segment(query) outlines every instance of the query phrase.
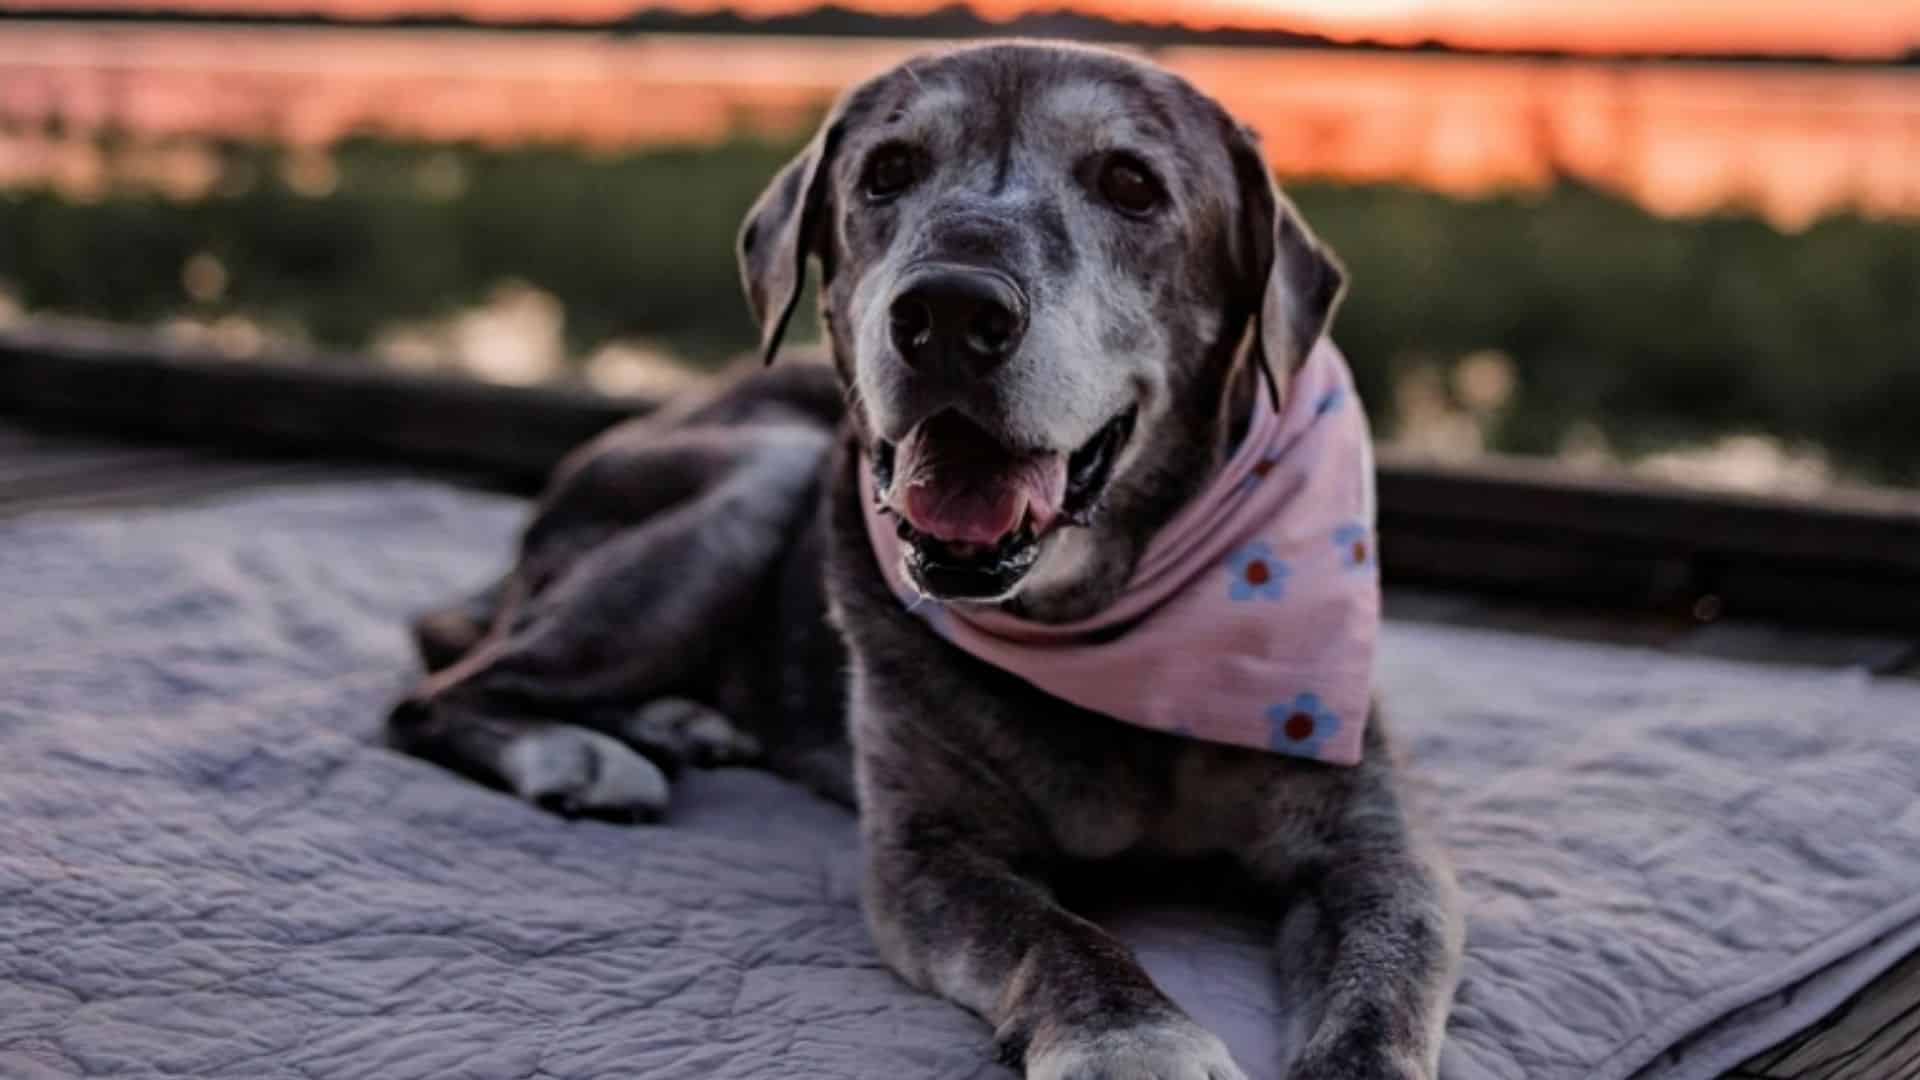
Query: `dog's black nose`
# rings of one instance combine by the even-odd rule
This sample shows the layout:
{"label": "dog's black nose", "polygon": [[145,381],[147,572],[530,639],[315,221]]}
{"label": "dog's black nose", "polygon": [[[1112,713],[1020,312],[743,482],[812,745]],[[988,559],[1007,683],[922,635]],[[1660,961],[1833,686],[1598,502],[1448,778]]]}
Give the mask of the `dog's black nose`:
{"label": "dog's black nose", "polygon": [[977,377],[989,373],[1014,352],[1026,330],[1026,303],[1020,291],[1007,276],[993,271],[953,266],[928,267],[910,277],[889,308],[891,337],[904,362],[919,373]]}

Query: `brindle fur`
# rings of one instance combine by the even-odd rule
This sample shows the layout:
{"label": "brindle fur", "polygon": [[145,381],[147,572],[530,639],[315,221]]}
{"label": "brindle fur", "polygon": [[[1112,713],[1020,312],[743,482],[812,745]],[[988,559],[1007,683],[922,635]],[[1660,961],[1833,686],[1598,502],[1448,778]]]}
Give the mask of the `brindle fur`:
{"label": "brindle fur", "polygon": [[[1280,918],[1278,963],[1310,1010],[1290,1076],[1305,1080],[1433,1080],[1462,934],[1449,871],[1413,831],[1381,717],[1371,719],[1362,765],[1342,768],[1160,735],[1075,709],[945,644],[887,590],[864,531],[857,481],[865,449],[941,409],[957,408],[1016,447],[1073,448],[1129,403],[1141,418],[1094,521],[1050,535],[1035,570],[1002,605],[1031,619],[1066,620],[1099,610],[1120,591],[1150,536],[1222,462],[1264,376],[1275,394],[1326,326],[1342,275],[1272,184],[1254,141],[1214,103],[1171,74],[1109,52],[1006,43],[916,60],[849,91],[811,145],[771,185],[741,231],[743,277],[771,357],[812,262],[818,262],[833,369],[788,365],[737,383],[709,401],[617,430],[568,460],[527,533],[519,565],[501,586],[418,625],[423,654],[441,668],[396,712],[392,731],[406,747],[576,812],[652,815],[663,810],[671,767],[754,756],[843,799],[848,793],[839,722],[846,717],[868,860],[866,909],[880,953],[907,981],[969,1007],[993,1025],[1003,1058],[1033,1078],[1241,1078],[1223,1045],[1170,1002],[1117,940],[1060,904],[1053,890],[1074,868],[1170,859],[1227,861]],[[938,385],[909,376],[886,351],[883,308],[901,268],[929,258],[992,264],[1027,290],[1033,321],[1016,360],[972,385]],[[1121,220],[1087,193],[1086,161],[1115,146],[1137,153],[1168,186],[1167,210],[1150,222]],[[887,141],[913,144],[929,166],[913,196],[880,208],[858,194],[863,158]],[[821,582],[843,641],[821,631]]]}

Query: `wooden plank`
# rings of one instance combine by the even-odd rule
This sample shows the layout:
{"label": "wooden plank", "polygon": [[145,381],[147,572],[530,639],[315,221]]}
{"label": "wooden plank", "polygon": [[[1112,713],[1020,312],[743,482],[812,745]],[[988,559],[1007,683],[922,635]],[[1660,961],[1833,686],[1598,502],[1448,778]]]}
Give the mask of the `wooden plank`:
{"label": "wooden plank", "polygon": [[355,357],[288,357],[272,363],[242,363],[191,349],[100,333],[49,332],[29,329],[0,332],[0,411],[130,436],[161,438],[259,453],[299,452],[327,458],[457,467],[492,473],[502,484],[522,489],[539,484],[560,456],[607,427],[650,408],[649,404],[563,390],[501,387],[464,380],[430,378],[389,371]]}
{"label": "wooden plank", "polygon": [[139,445],[34,428],[0,421],[0,519],[41,511],[78,512],[141,506],[165,506],[251,487],[355,478],[368,475],[368,470],[294,459],[274,460],[235,457],[211,451],[152,444]]}
{"label": "wooden plank", "polygon": [[1394,501],[1400,492],[1384,490],[1388,475],[1383,471],[1379,517],[1381,565],[1387,580],[1513,594],[1530,594],[1567,602],[1587,603],[1613,609],[1648,609],[1684,613],[1690,610],[1700,595],[1698,578],[1689,559],[1648,544],[1623,545],[1534,527],[1496,525],[1450,515],[1442,516]]}
{"label": "wooden plank", "polygon": [[1864,625],[1920,633],[1920,496],[1894,492],[1842,492],[1820,503],[1693,491],[1621,478],[1598,479],[1545,463],[1486,462],[1467,467],[1415,461],[1383,453],[1378,471],[1382,567],[1389,580],[1478,588],[1622,608],[1776,619],[1812,625]]}
{"label": "wooden plank", "polygon": [[1875,981],[1827,1019],[1783,1044],[1758,1056],[1726,1075],[1725,1080],[1920,1080],[1920,953],[1916,953]]}
{"label": "wooden plank", "polygon": [[106,479],[94,477],[86,485],[26,498],[0,492],[0,520],[29,513],[106,511],[139,507],[169,507],[250,488],[353,479],[358,473],[323,466],[288,463],[256,463],[199,460],[134,470]]}
{"label": "wooden plank", "polygon": [[1903,675],[1918,647],[1913,637],[1817,630],[1804,627],[1740,620],[1722,620],[1680,636],[1667,645],[1669,651],[1689,655],[1766,663],[1858,668],[1879,675]]}
{"label": "wooden plank", "polygon": [[[1840,555],[1920,567],[1920,553],[1894,543],[1920,537],[1920,493],[1888,488],[1837,487],[1812,499],[1690,488],[1622,473],[1595,473],[1544,459],[1524,459],[1492,455],[1478,458],[1468,467],[1383,448],[1378,455],[1382,474],[1407,489],[1394,501],[1491,523],[1532,524],[1555,519],[1567,528],[1629,539],[1682,542],[1729,549],[1824,558]],[[1839,537],[1822,536],[1829,529],[1840,529]],[[1514,492],[1525,492],[1527,500],[1511,499]],[[1752,525],[1774,527],[1755,532]]]}
{"label": "wooden plank", "polygon": [[191,450],[176,448],[134,448],[119,446],[60,448],[30,446],[11,450],[0,446],[0,492],[8,496],[26,496],[87,487],[96,477],[109,481],[128,470],[150,469],[172,463],[185,463],[203,456]]}

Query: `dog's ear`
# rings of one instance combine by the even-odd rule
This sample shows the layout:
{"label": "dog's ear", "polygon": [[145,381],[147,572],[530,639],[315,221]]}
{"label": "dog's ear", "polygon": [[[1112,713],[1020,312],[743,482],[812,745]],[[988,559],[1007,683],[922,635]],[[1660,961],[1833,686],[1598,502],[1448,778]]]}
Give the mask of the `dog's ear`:
{"label": "dog's ear", "polygon": [[1241,221],[1240,265],[1246,270],[1249,291],[1258,289],[1258,300],[1252,299],[1259,357],[1276,409],[1283,396],[1283,389],[1330,324],[1345,288],[1346,272],[1324,244],[1311,232],[1295,207],[1278,189],[1254,133],[1237,124],[1230,138],[1230,149],[1240,195]]}
{"label": "dog's ear", "polygon": [[760,346],[763,362],[772,363],[802,293],[809,257],[822,253],[832,159],[844,126],[844,107],[837,107],[807,146],[779,172],[748,212],[738,235],[737,252],[743,284],[751,312],[760,329]]}

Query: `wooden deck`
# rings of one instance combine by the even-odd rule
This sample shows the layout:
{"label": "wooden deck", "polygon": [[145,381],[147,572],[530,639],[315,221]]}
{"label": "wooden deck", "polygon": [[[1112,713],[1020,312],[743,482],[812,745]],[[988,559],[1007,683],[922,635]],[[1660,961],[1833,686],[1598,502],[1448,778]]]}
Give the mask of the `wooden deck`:
{"label": "wooden deck", "polygon": [[[1774,620],[1796,627],[1843,625],[1911,636],[1920,606],[1920,492],[1841,492],[1810,502],[1688,490],[1621,477],[1582,474],[1534,460],[1451,465],[1381,454],[1378,511],[1388,580],[1658,615],[1680,634],[1727,619]],[[226,446],[245,460],[305,455],[308,461],[459,469],[520,491],[536,487],[559,455],[650,403],[555,389],[511,388],[405,376],[352,356],[288,357],[277,363],[245,363],[148,339],[30,328],[0,331],[0,415],[26,416],[173,445]]]}
{"label": "wooden deck", "polygon": [[1916,953],[1812,1028],[1728,1074],[1723,1080],[1915,1080],[1920,1077],[1920,953]]}

